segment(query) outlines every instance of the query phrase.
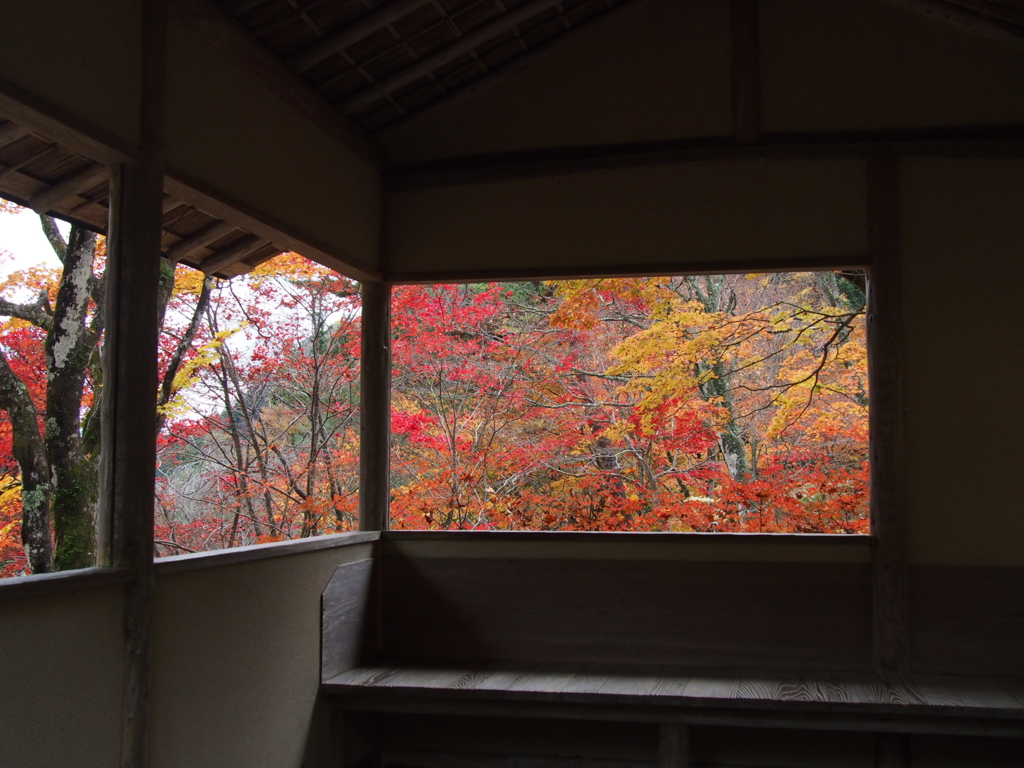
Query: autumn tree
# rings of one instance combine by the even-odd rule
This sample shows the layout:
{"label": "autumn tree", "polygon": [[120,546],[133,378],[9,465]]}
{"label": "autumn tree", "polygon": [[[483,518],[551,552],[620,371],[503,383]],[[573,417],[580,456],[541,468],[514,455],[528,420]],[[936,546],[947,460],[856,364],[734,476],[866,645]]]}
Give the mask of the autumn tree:
{"label": "autumn tree", "polygon": [[[99,405],[103,379],[100,350],[105,310],[103,272],[106,243],[95,233],[73,224],[65,237],[53,217],[40,216],[43,233],[62,267],[58,270],[36,268],[13,273],[0,288],[0,315],[7,318],[0,336],[0,408],[5,414],[11,454],[17,465],[17,495],[21,513],[19,523],[28,568],[37,573],[95,565],[95,509],[98,495]],[[174,288],[174,268],[166,263],[162,272],[159,311],[162,316]],[[178,361],[163,372],[173,382]],[[6,203],[3,213],[10,216],[18,209]]]}
{"label": "autumn tree", "polygon": [[294,253],[274,259],[246,276],[216,283],[204,312],[198,360],[206,363],[196,367],[190,402],[176,407],[160,446],[161,474],[158,485],[158,542],[164,551],[191,551],[352,529],[356,524],[358,461],[359,300],[357,284]]}
{"label": "autumn tree", "polygon": [[408,286],[395,291],[393,521],[396,526],[531,528],[591,530],[864,530],[866,526],[866,362],[863,332],[863,293],[856,276],[816,275],[722,276],[566,281],[523,288],[523,284],[476,286]]}

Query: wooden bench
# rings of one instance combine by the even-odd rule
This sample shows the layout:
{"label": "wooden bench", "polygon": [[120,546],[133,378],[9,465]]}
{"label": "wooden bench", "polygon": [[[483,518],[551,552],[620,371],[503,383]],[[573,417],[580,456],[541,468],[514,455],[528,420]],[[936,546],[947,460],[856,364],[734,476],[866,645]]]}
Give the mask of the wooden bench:
{"label": "wooden bench", "polygon": [[[1024,737],[1024,681],[1019,653],[1024,646],[1017,574],[981,573],[982,583],[970,588],[971,574],[928,573],[929,581],[915,591],[917,633],[910,644],[921,661],[908,676],[880,674],[871,667],[870,566],[862,557],[841,557],[832,562],[675,560],[665,555],[598,560],[569,547],[569,557],[553,557],[533,547],[501,547],[498,558],[474,548],[466,558],[447,545],[431,550],[393,546],[384,539],[375,559],[341,566],[323,595],[322,690],[343,713],[585,720],[658,724],[661,730],[661,766],[685,767],[685,728],[691,726],[841,730],[880,734],[954,734],[966,736]],[[428,765],[404,758],[393,765]]]}
{"label": "wooden bench", "polygon": [[347,709],[374,712],[547,717],[760,727],[776,727],[997,736],[1024,736],[1024,679],[927,675],[896,676],[867,673],[707,669],[660,666],[554,663],[520,664],[499,663],[462,665],[407,661],[357,666],[322,683],[323,691],[339,697]]}

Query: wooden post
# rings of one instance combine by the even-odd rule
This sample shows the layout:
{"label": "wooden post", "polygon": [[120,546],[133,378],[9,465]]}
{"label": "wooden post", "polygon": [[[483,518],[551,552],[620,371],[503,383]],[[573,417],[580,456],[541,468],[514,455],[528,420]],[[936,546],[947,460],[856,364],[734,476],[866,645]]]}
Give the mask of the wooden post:
{"label": "wooden post", "polygon": [[870,491],[871,527],[877,543],[873,559],[874,575],[874,664],[881,671],[906,672],[909,666],[909,533],[905,487],[904,401],[904,368],[901,315],[900,208],[899,157],[889,148],[868,156],[867,167],[869,251],[872,258],[868,297],[868,343],[869,365]]}
{"label": "wooden post", "polygon": [[391,285],[384,282],[364,282],[362,286],[361,385],[359,530],[368,531],[386,530],[389,524],[390,466],[391,341],[390,319]]}
{"label": "wooden post", "polygon": [[660,726],[659,749],[659,768],[688,768],[689,762],[688,728],[684,725],[675,723],[664,723]]}
{"label": "wooden post", "polygon": [[760,130],[760,86],[758,4],[757,0],[731,0],[732,79],[732,109],[734,138],[737,144],[752,144],[757,142]]}
{"label": "wooden post", "polygon": [[98,520],[98,548],[102,564],[135,569],[135,579],[127,588],[124,613],[125,655],[120,766],[124,768],[141,768],[146,765],[152,642],[153,552],[153,522],[156,434],[157,352],[157,290],[159,281],[163,185],[163,147],[166,10],[165,0],[148,0],[142,4],[142,82],[140,120],[140,159],[112,168],[106,275],[107,316],[105,326],[102,403],[100,489]]}
{"label": "wooden post", "polygon": [[874,764],[875,768],[911,768],[910,734],[877,734],[875,738],[875,747]]}

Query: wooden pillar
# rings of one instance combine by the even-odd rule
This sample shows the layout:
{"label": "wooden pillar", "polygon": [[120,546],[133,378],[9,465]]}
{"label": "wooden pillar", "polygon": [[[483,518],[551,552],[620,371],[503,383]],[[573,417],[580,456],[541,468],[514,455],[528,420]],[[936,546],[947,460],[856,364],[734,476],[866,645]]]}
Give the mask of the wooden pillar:
{"label": "wooden pillar", "polygon": [[360,474],[359,529],[366,531],[387,530],[389,522],[390,474],[391,336],[390,320],[391,286],[385,282],[363,282],[362,287],[362,299],[360,423]]}
{"label": "wooden pillar", "polygon": [[689,760],[688,727],[677,723],[664,723],[660,726],[659,749],[659,768],[688,768]]}
{"label": "wooden pillar", "polygon": [[904,366],[901,317],[900,215],[899,159],[891,149],[883,149],[869,156],[867,161],[869,246],[871,263],[868,298],[869,412],[871,474],[870,479],[871,528],[877,542],[874,557],[874,664],[881,671],[906,672],[909,666],[909,534],[905,485],[904,403]]}
{"label": "wooden pillar", "polygon": [[157,352],[157,290],[159,281],[163,184],[163,141],[166,34],[166,5],[164,0],[142,1],[142,78],[139,159],[112,168],[106,275],[106,309],[102,403],[100,489],[98,513],[98,548],[101,564],[134,568],[137,577],[127,588],[124,613],[125,655],[120,766],[124,768],[140,768],[146,765],[152,640],[153,552],[153,524],[156,434]]}
{"label": "wooden pillar", "polygon": [[911,768],[910,734],[877,734],[875,740],[874,768]]}
{"label": "wooden pillar", "polygon": [[758,141],[760,129],[760,89],[758,0],[731,0],[732,86],[732,111],[734,139],[739,144],[752,144]]}

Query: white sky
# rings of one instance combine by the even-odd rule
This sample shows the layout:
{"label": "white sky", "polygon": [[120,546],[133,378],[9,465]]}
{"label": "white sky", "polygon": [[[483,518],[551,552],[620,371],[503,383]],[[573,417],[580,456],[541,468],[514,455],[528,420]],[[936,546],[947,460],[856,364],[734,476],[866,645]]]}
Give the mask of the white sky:
{"label": "white sky", "polygon": [[[43,234],[39,218],[34,212],[26,209],[14,215],[0,213],[0,277],[8,276],[11,272],[41,263],[56,267],[61,266]],[[61,228],[67,234],[66,225]]]}

